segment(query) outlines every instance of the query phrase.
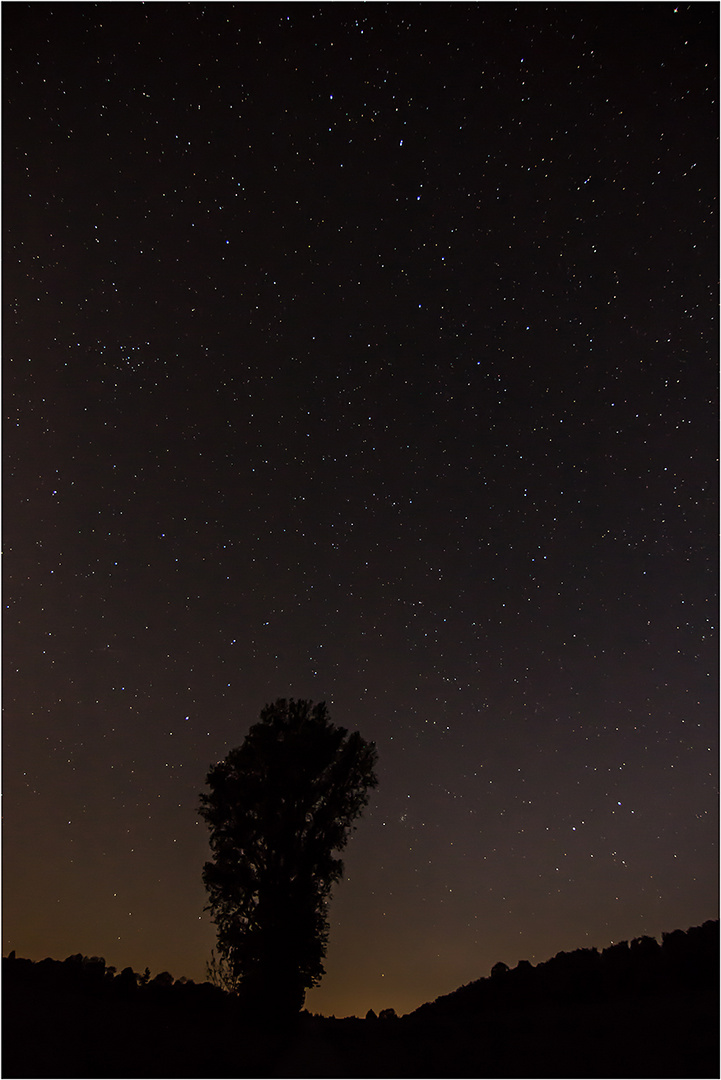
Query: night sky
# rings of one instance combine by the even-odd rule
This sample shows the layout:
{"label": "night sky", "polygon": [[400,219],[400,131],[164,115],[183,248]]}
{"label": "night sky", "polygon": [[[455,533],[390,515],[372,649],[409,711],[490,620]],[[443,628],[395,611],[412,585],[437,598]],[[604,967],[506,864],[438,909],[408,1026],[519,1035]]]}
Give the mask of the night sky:
{"label": "night sky", "polygon": [[306,1007],[340,1016],[393,1006],[400,1014],[489,972],[491,966],[698,924],[717,915],[717,261],[717,4],[10,4],[4,5],[4,948],[31,958],[102,954],[108,963],[202,980],[215,938],[201,879],[209,835],[196,810],[209,766],[240,744],[265,703],[288,696],[327,701],[333,722],[377,742],[379,783],[346,851],[346,878],[334,891],[326,977]]}

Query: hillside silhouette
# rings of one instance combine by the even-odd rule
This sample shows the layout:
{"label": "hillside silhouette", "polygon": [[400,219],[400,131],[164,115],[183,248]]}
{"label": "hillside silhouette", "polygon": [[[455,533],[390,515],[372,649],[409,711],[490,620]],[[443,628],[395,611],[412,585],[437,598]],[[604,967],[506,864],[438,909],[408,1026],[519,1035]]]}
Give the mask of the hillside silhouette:
{"label": "hillside silhouette", "polygon": [[711,1077],[719,1074],[719,923],[711,920],[699,926],[663,934],[661,942],[646,936],[603,949],[585,948],[559,954],[535,966],[523,960],[513,969],[499,962],[488,975],[398,1018],[392,1009],[370,1010],[365,1018],[331,1019],[303,1012],[294,1019],[260,1024],[245,1014],[237,999],[215,985],[125,969],[119,973],[100,957],[71,956],[63,961],[3,957],[4,1077],[306,1077],[679,1077]]}

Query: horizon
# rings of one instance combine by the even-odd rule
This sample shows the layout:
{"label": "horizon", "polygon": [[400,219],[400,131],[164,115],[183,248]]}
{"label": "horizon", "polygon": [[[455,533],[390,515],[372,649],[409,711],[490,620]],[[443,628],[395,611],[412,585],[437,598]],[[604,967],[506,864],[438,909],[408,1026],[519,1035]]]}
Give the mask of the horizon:
{"label": "horizon", "polygon": [[[508,965],[508,971],[514,971],[522,964],[530,963],[532,968],[540,967],[559,956],[590,950],[602,955],[607,949],[619,944],[627,944],[631,947],[633,942],[645,938],[651,938],[662,948],[664,937],[680,932],[685,934],[694,929],[700,929],[708,923],[719,923],[719,917],[683,928],[679,927],[662,932],[659,936],[647,934],[612,942],[603,947],[595,946],[581,946],[571,950],[560,950],[543,960],[539,960],[534,963],[524,958],[520,960],[514,965]],[[492,967],[486,975],[480,975],[466,983],[421,1003],[406,1012],[401,1012],[392,1006],[383,1006],[376,1011],[371,1005],[364,1014],[333,1014],[317,1013],[310,1009],[306,1000],[301,1010],[315,1016],[321,1016],[328,1019],[363,1019],[370,1010],[379,1015],[383,1008],[392,1010],[400,1017],[411,1015],[425,1004],[431,1004],[440,999],[448,996],[465,987],[492,977]],[[105,957],[98,957],[80,952],[72,953],[63,958],[45,957],[39,960],[17,955],[15,950],[10,950],[16,960],[28,960],[35,965],[49,959],[57,963],[62,963],[74,956],[81,955],[84,960],[102,959],[106,968],[113,967],[117,976],[123,969],[116,965],[108,964]],[[208,979],[192,980],[185,975],[173,976],[173,982],[184,980],[198,984],[204,983],[215,985]],[[171,974],[167,969],[156,971],[150,969],[149,982],[156,976],[165,972]],[[142,970],[134,970],[136,975],[141,975],[149,968],[146,964]],[[9,960],[9,955],[2,957]]]}

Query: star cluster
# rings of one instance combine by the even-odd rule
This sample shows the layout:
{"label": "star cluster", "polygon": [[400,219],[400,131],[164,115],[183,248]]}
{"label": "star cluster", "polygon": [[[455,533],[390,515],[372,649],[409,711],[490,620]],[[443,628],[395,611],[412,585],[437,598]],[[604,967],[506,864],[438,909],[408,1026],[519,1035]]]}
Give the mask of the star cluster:
{"label": "star cluster", "polygon": [[342,1014],[392,1006],[403,1012],[507,962],[699,923],[717,914],[717,376],[717,11],[714,5],[273,4],[9,5],[5,12],[5,924],[6,948],[34,958],[96,952],[111,962],[202,979],[214,939],[200,879],[208,838],[195,810],[208,766],[241,741],[263,704],[281,695],[327,700],[334,721],[378,742],[381,783],[348,849],[346,881],[335,890],[326,979],[307,1007]]}

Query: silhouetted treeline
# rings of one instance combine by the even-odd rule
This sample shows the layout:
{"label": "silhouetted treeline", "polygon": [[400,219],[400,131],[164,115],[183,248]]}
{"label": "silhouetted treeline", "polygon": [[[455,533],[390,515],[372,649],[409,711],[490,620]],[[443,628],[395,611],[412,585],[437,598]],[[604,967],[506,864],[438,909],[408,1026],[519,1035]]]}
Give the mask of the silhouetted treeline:
{"label": "silhouetted treeline", "polygon": [[3,980],[7,989],[19,990],[26,987],[31,988],[36,992],[79,993],[110,1001],[140,999],[159,1002],[197,1006],[218,1005],[229,997],[224,991],[208,982],[196,983],[185,978],[174,980],[170,972],[164,971],[152,976],[148,968],[141,975],[128,966],[118,973],[115,967],[107,966],[104,958],[95,956],[89,957],[77,953],[60,962],[49,958],[37,962],[15,957],[14,952],[3,960]]}
{"label": "silhouetted treeline", "polygon": [[263,1024],[244,1010],[237,997],[208,982],[174,979],[167,971],[154,975],[108,967],[102,957],[72,956],[63,961],[3,958],[3,1077],[35,1077],[399,1077],[706,1077],[718,1075],[718,1031],[719,923],[709,922],[692,929],[664,934],[661,943],[647,936],[605,948],[563,952],[536,967],[524,960],[511,970],[501,962],[485,977],[399,1018],[391,1008],[341,1020],[302,1013],[290,1024],[285,1013]]}
{"label": "silhouetted treeline", "polygon": [[282,1051],[288,1032],[267,1031],[246,1020],[234,996],[208,982],[198,983],[182,978],[174,980],[169,972],[138,974],[128,967],[118,972],[101,957],[71,956],[62,962],[47,958],[37,963],[11,955],[3,960],[3,1049],[2,1072],[3,1077],[195,1077],[203,1075],[239,1076],[238,1049],[242,1045],[242,1069],[249,1075],[267,1075],[267,1067]]}
{"label": "silhouetted treeline", "polygon": [[494,966],[489,977],[475,981],[420,1007],[413,1015],[426,1018],[432,1015],[463,1014],[487,1009],[512,1010],[545,1004],[564,1005],[584,1003],[592,1004],[618,998],[684,992],[708,992],[717,989],[719,976],[719,923],[717,919],[685,931],[679,930],[662,934],[662,944],[655,938],[646,936],[614,944],[599,952],[597,948],[581,948],[569,953],[562,952],[535,967],[525,960],[512,969],[502,962]]}

